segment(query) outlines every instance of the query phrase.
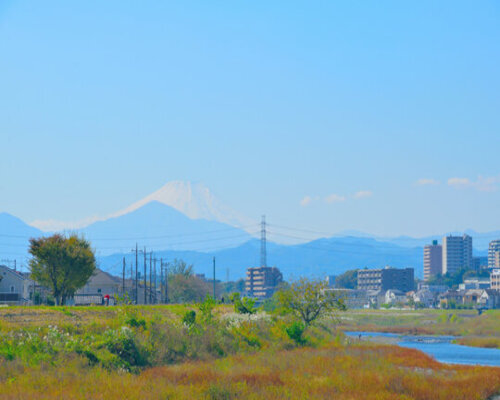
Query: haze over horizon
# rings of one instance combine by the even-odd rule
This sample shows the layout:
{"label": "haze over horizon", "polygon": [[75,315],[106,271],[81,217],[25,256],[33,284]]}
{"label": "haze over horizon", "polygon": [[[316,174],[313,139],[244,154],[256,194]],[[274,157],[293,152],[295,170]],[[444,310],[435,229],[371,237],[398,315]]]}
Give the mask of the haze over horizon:
{"label": "haze over horizon", "polygon": [[[165,184],[174,181],[202,183],[220,203],[220,219],[258,221],[263,213],[276,224],[334,234],[345,231],[359,231],[379,236],[424,236],[468,229],[483,232],[500,230],[500,120],[497,113],[500,108],[500,23],[500,4],[493,2],[472,3],[459,1],[405,3],[390,1],[374,4],[319,4],[254,2],[250,4],[168,4],[155,0],[146,5],[132,2],[39,2],[29,0],[0,3],[0,54],[0,138],[3,151],[0,161],[0,210],[48,230],[80,226],[123,212],[147,199],[158,199]],[[203,216],[203,211],[183,210],[192,217]]]}

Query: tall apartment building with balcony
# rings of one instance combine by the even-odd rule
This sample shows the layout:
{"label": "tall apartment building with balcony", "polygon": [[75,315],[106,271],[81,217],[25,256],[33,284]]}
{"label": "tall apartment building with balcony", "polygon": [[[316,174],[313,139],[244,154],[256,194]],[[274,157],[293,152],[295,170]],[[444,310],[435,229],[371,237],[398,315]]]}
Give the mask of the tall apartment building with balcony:
{"label": "tall apartment building with balcony", "polygon": [[497,269],[500,268],[500,238],[499,240],[495,240],[490,242],[489,244],[488,257],[488,268],[493,269],[493,268]]}
{"label": "tall apartment building with balcony", "polygon": [[414,269],[412,268],[399,269],[390,267],[386,267],[382,269],[372,269],[358,270],[358,289],[363,290],[367,290],[386,291],[390,289],[396,289],[406,293],[414,289]]}
{"label": "tall apartment building with balcony", "polygon": [[472,269],[473,266],[472,261],[472,238],[465,234],[462,236],[447,236],[443,237],[442,246],[442,260],[443,268],[442,270],[443,274],[448,273],[452,274],[463,268]]}
{"label": "tall apartment building with balcony", "polygon": [[442,246],[438,244],[437,240],[434,240],[432,245],[426,245],[424,248],[424,259],[423,263],[424,269],[424,280],[427,281],[430,277],[435,276],[442,273],[442,268],[443,264],[442,261],[443,255]]}
{"label": "tall apartment building with balcony", "polygon": [[245,288],[247,296],[255,297],[259,299],[263,299],[270,298],[274,293],[277,287],[283,280],[282,274],[277,267],[263,267],[248,268],[245,284]]}
{"label": "tall apartment building with balcony", "polygon": [[493,269],[490,275],[490,288],[495,290],[500,291],[500,269]]}

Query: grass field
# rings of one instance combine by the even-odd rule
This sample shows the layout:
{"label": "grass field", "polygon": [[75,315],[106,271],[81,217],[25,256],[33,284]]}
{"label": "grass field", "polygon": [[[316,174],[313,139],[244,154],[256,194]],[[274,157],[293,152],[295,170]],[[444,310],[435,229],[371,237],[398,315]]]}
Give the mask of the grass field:
{"label": "grass field", "polygon": [[[264,314],[249,316],[234,315],[231,306],[217,306],[211,316],[204,315],[197,306],[170,306],[142,307],[13,307],[0,309],[0,399],[288,399],[487,399],[500,392],[500,368],[443,365],[416,350],[371,343],[349,344],[331,323],[324,322],[307,331],[305,347],[298,344],[286,335],[288,320]],[[444,312],[347,311],[342,317],[342,329],[357,329],[364,327],[387,329],[392,322],[400,329],[417,329],[421,326],[432,326],[432,333],[452,333],[448,329],[479,335],[489,332],[495,332],[498,314],[492,313],[472,324],[474,316],[458,316],[453,320]],[[181,321],[187,310],[196,310],[196,323],[189,325]]]}

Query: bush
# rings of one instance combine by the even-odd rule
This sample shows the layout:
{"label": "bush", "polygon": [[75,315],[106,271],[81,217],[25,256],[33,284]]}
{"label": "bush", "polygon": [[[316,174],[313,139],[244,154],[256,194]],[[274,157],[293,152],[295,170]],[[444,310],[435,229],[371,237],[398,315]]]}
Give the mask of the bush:
{"label": "bush", "polygon": [[196,318],[196,312],[193,310],[189,310],[188,312],[187,310],[182,319],[182,321],[187,327],[191,327],[195,324]]}
{"label": "bush", "polygon": [[135,314],[128,314],[125,319],[125,323],[131,327],[136,328],[141,328],[146,329],[146,323],[145,319],[141,318],[140,318]]}
{"label": "bush", "polygon": [[255,304],[255,299],[247,297],[241,298],[239,293],[234,293],[230,298],[234,305],[235,312],[239,313],[240,314],[255,314],[257,310],[256,311]]}
{"label": "bush", "polygon": [[207,294],[205,299],[198,307],[201,313],[201,316],[202,322],[207,323],[211,323],[213,319],[212,311],[214,308],[216,304],[215,300],[208,294]]}
{"label": "bush", "polygon": [[303,334],[305,330],[305,325],[299,321],[295,321],[285,328],[285,330],[289,338],[294,341],[297,345],[304,345],[307,341],[303,338]]}
{"label": "bush", "polygon": [[126,369],[130,369],[130,367],[147,365],[147,356],[136,341],[135,335],[131,329],[127,327],[123,327],[119,330],[110,330],[106,332],[105,346],[109,352],[117,356],[123,362],[122,367]]}

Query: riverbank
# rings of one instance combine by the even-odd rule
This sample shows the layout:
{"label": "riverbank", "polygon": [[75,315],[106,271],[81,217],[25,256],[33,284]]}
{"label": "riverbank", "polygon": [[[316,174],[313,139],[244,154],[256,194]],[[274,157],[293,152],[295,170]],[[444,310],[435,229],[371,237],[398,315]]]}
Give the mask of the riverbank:
{"label": "riverbank", "polygon": [[[252,316],[235,314],[231,306],[217,306],[209,315],[201,311],[199,305],[104,307],[11,307],[0,310],[0,399],[89,399],[198,399],[297,399],[301,398],[336,399],[372,398],[383,399],[485,399],[500,392],[500,368],[453,366],[439,363],[419,351],[393,346],[348,340],[335,327],[335,321],[325,321],[307,329],[304,339],[300,344],[291,340],[287,333],[289,320],[264,313]],[[193,310],[197,315],[191,320],[185,317]]]}
{"label": "riverbank", "polygon": [[111,371],[97,367],[90,369],[78,364],[76,360],[59,370],[39,367],[26,369],[16,377],[6,378],[0,384],[0,398],[9,400],[35,398],[42,400],[56,398],[75,399],[113,400],[117,399],[144,400],[164,398],[173,399],[302,399],[306,398],[347,400],[351,399],[410,400],[426,400],[431,398],[437,400],[485,400],[500,392],[500,368],[453,366],[441,364],[418,351],[394,346],[364,344],[350,345],[331,345],[315,348],[311,347],[277,351],[264,350],[251,354],[232,356],[205,362],[191,362],[145,369],[138,374]]}
{"label": "riverbank", "polygon": [[413,335],[447,335],[456,336],[456,343],[477,347],[500,348],[500,310],[489,310],[480,315],[474,310],[426,310],[349,310],[340,316],[340,330],[349,331],[382,332]]}

